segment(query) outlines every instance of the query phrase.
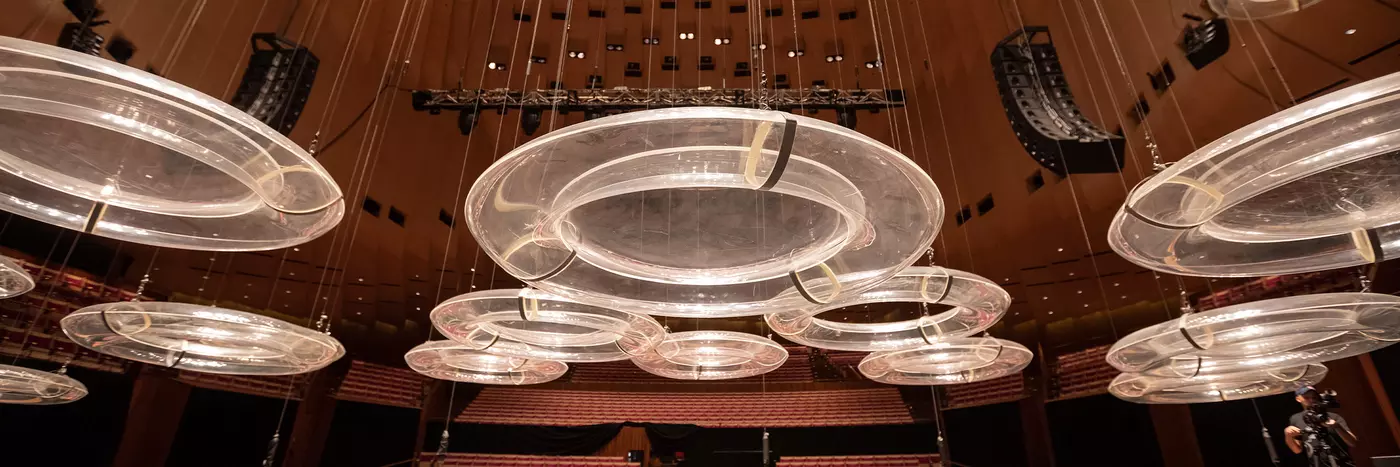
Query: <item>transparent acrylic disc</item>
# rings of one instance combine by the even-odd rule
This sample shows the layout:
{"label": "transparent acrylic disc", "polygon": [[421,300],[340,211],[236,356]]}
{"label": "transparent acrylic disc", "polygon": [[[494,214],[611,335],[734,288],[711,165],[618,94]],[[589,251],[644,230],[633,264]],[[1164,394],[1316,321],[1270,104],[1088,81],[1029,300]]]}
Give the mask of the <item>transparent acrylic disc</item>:
{"label": "transparent acrylic disc", "polygon": [[[1294,366],[1343,358],[1381,348],[1400,339],[1400,298],[1391,295],[1367,293],[1331,293],[1278,298],[1235,305],[1195,313],[1142,329],[1120,339],[1107,353],[1108,363],[1125,372],[1148,372],[1161,375],[1193,375],[1228,370],[1241,365],[1257,367]],[[1222,369],[1207,368],[1219,365]]]}
{"label": "transparent acrylic disc", "polygon": [[1209,5],[1212,10],[1219,15],[1239,20],[1253,20],[1283,15],[1297,12],[1322,1],[1323,0],[1208,0]]}
{"label": "transparent acrylic disc", "polygon": [[515,357],[575,362],[596,362],[624,360],[647,352],[665,338],[665,330],[655,319],[643,314],[616,310],[582,304],[533,289],[477,291],[452,298],[434,308],[430,315],[433,325],[448,338],[487,352]]}
{"label": "transparent acrylic disc", "polygon": [[1124,258],[1150,269],[1191,276],[1256,276],[1298,273],[1366,264],[1400,255],[1400,76],[1399,72],[1334,92],[1251,124],[1201,148],[1136,188],[1109,227],[1109,244]]}
{"label": "transparent acrylic disc", "polygon": [[863,359],[858,366],[859,372],[873,381],[889,384],[904,385],[944,385],[961,384],[993,379],[1019,372],[1028,366],[1033,356],[1029,350],[1016,342],[988,337],[949,337],[917,348],[901,350],[874,352]]}
{"label": "transparent acrylic disc", "polygon": [[10,298],[25,294],[34,288],[35,284],[33,277],[11,258],[0,256],[0,299]]}
{"label": "transparent acrylic disc", "polygon": [[419,373],[437,379],[481,384],[514,385],[537,384],[555,380],[567,372],[568,366],[564,362],[498,356],[474,350],[452,341],[430,341],[412,348],[404,357],[410,368]]}
{"label": "transparent acrylic disc", "polygon": [[[937,267],[909,267],[891,279],[861,293],[811,311],[794,310],[769,314],[765,318],[770,328],[787,339],[806,346],[835,350],[856,351],[899,350],[929,344],[942,337],[963,337],[981,332],[999,320],[1011,303],[1011,297],[994,283],[974,274]],[[857,306],[879,303],[903,303],[915,310],[926,304],[953,306],[949,310],[915,319],[888,323],[847,323],[818,318],[821,313]]]}
{"label": "transparent acrylic disc", "polygon": [[69,403],[82,398],[88,394],[87,388],[75,379],[59,373],[46,372],[22,367],[0,364],[0,404],[35,405],[51,405]]}
{"label": "transparent acrylic disc", "polygon": [[688,380],[716,380],[740,378],[764,374],[781,366],[788,359],[788,352],[780,345],[770,339],[752,334],[726,331],[690,331],[669,334],[663,342],[651,351],[632,359],[637,366],[650,373],[669,378]]}
{"label": "transparent acrylic disc", "polygon": [[345,354],[343,346],[331,336],[262,315],[193,304],[166,302],[116,302],[85,307],[64,317],[60,323],[66,336],[80,345],[105,354],[149,364],[206,373],[252,375],[286,375],[310,372],[327,366]]}
{"label": "transparent acrylic disc", "polygon": [[929,176],[909,159],[877,141],[837,125],[783,112],[732,108],[696,107],[635,112],[597,119],[558,130],[519,147],[486,170],[471,189],[465,208],[469,228],[486,251],[511,274],[554,294],[582,302],[664,316],[687,317],[749,316],[831,302],[868,289],[913,263],[937,234],[943,217],[942,198]]}
{"label": "transparent acrylic disc", "polygon": [[0,172],[0,209],[44,222],[115,239],[172,248],[227,251],[265,250],[293,246],[313,239],[334,227],[344,212],[341,191],[326,171],[306,152],[279,133],[233,107],[178,83],[94,56],[15,38],[0,37]]}
{"label": "transparent acrylic disc", "polygon": [[1215,402],[1246,399],[1290,392],[1299,387],[1316,384],[1326,376],[1327,368],[1319,363],[1301,366],[1250,370],[1192,377],[1164,377],[1130,373],[1122,373],[1109,384],[1109,392],[1119,398],[1130,402],[1156,404],[1183,404]]}

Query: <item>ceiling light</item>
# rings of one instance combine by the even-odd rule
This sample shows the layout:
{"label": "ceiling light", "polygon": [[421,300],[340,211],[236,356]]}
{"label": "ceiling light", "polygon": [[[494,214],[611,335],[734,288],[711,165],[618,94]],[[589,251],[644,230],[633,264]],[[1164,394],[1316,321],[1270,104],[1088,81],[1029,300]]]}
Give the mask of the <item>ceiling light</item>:
{"label": "ceiling light", "polygon": [[1054,313],[1055,312],[1051,311],[1047,313],[1050,315],[1053,315]]}
{"label": "ceiling light", "polygon": [[1063,252],[1064,250],[1064,248],[1058,248],[1057,251],[1059,252]]}
{"label": "ceiling light", "polygon": [[797,56],[797,55],[796,51],[789,51],[788,53],[788,57],[792,58]]}
{"label": "ceiling light", "polygon": [[494,70],[497,69],[497,64],[494,62],[489,62],[487,65],[488,69]]}
{"label": "ceiling light", "polygon": [[840,54],[836,54],[838,55],[835,55],[835,60],[839,62],[844,60],[844,56]]}
{"label": "ceiling light", "polygon": [[829,63],[834,62],[836,57],[829,55],[827,56],[826,57],[826,61]]}
{"label": "ceiling light", "polygon": [[723,44],[723,40],[720,38],[716,38],[714,41],[715,45],[721,45]]}
{"label": "ceiling light", "polygon": [[293,250],[294,251],[300,251],[298,247],[294,247]]}
{"label": "ceiling light", "polygon": [[1356,33],[1357,31],[1357,29],[1353,29],[1348,29],[1343,33],[1347,35],[1352,35]]}

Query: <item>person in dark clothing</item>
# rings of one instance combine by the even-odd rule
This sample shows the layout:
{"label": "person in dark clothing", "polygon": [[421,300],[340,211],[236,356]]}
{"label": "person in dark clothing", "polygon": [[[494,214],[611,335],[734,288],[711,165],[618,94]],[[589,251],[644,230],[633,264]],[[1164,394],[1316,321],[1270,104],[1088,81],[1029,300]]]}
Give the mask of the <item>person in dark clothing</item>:
{"label": "person in dark clothing", "polygon": [[[1295,390],[1295,398],[1302,406],[1304,410],[1294,414],[1289,418],[1290,424],[1284,431],[1286,444],[1293,453],[1307,456],[1309,467],[1354,467],[1348,448],[1356,444],[1357,438],[1340,414],[1326,412],[1320,394],[1311,386],[1305,386]],[[1307,423],[1310,417],[1316,419],[1312,424]]]}

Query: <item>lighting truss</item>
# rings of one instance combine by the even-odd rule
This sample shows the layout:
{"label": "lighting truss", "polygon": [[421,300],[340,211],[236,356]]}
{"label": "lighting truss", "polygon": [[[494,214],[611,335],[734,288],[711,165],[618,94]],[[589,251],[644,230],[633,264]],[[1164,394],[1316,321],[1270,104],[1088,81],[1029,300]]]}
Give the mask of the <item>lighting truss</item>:
{"label": "lighting truss", "polygon": [[425,110],[436,113],[445,110],[464,110],[502,108],[573,111],[592,110],[636,110],[652,108],[705,106],[758,108],[763,107],[779,110],[806,109],[834,109],[875,110],[904,106],[903,92],[899,90],[880,90],[862,89],[848,90],[817,88],[813,89],[775,89],[756,93],[749,89],[688,89],[666,88],[640,89],[619,87],[611,89],[541,90],[522,91],[506,89],[478,90],[420,90],[412,92],[414,110]]}

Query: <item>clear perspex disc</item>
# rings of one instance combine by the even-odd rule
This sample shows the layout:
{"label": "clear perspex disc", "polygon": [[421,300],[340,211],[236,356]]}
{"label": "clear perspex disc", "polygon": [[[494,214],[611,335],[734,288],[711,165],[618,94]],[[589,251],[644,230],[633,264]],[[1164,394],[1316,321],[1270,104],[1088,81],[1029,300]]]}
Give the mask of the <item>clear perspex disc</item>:
{"label": "clear perspex disc", "polygon": [[[963,337],[981,332],[999,320],[1011,303],[1011,297],[994,283],[974,274],[937,267],[909,267],[894,277],[868,290],[832,304],[809,311],[792,310],[769,314],[765,318],[771,329],[788,340],[807,346],[834,350],[857,351],[897,350],[925,345],[944,337]],[[903,303],[916,312],[928,304],[952,306],[948,310],[922,316],[915,319],[885,323],[848,323],[819,318],[822,313],[878,303]]]}
{"label": "clear perspex disc", "polygon": [[1300,387],[1316,384],[1326,376],[1327,368],[1319,363],[1292,367],[1258,369],[1191,377],[1165,377],[1123,372],[1109,384],[1109,392],[1117,397],[1131,402],[1157,404],[1182,404],[1215,402],[1246,399],[1290,392]]}
{"label": "clear perspex disc", "polygon": [[1320,2],[1323,0],[1208,0],[1209,5],[1212,10],[1219,15],[1239,20],[1254,20],[1294,13]]}
{"label": "clear perspex disc", "polygon": [[310,372],[327,366],[345,354],[344,346],[329,335],[258,314],[192,304],[167,302],[116,302],[85,307],[64,317],[60,323],[65,334],[77,344],[101,353],[144,363],[205,373],[251,375],[286,375]]}
{"label": "clear perspex disc", "polygon": [[663,342],[650,351],[632,359],[633,363],[647,372],[668,378],[690,380],[719,380],[755,376],[769,372],[781,366],[788,358],[788,351],[772,340],[757,335],[726,331],[689,331],[669,334]]}
{"label": "clear perspex disc", "polygon": [[1029,350],[1016,342],[988,337],[949,337],[918,348],[871,353],[859,363],[858,370],[866,377],[877,382],[900,385],[942,385],[961,384],[993,379],[1019,372],[1028,366],[1033,356]]}
{"label": "clear perspex disc", "polygon": [[80,399],[88,394],[87,388],[81,383],[63,374],[42,371],[16,366],[0,364],[0,404],[35,405],[49,405],[69,403]]}
{"label": "clear perspex disc", "polygon": [[1120,256],[1145,267],[1174,274],[1198,276],[1257,276],[1299,273],[1365,264],[1400,255],[1400,72],[1327,94],[1246,126],[1201,148],[1135,188],[1109,227],[1109,244]]}
{"label": "clear perspex disc", "polygon": [[477,291],[452,298],[435,307],[430,316],[435,327],[449,339],[488,353],[510,357],[583,363],[625,360],[645,353],[662,341],[666,333],[661,324],[647,315],[582,304],[533,289]]}
{"label": "clear perspex disc", "polygon": [[25,294],[34,288],[35,284],[34,278],[20,265],[11,258],[0,256],[0,299],[10,298]]}
{"label": "clear perspex disc", "polygon": [[906,157],[879,142],[837,125],[784,112],[731,108],[692,107],[635,112],[592,120],[549,133],[517,148],[487,169],[472,187],[466,205],[467,225],[488,254],[511,274],[546,291],[581,302],[656,315],[683,317],[747,316],[832,302],[872,287],[913,263],[937,234],[943,217],[941,194],[926,173]]}
{"label": "clear perspex disc", "polygon": [[307,153],[278,132],[233,107],[170,80],[94,56],[15,38],[0,37],[0,182],[0,209],[66,228],[136,243],[185,249],[231,251],[268,250],[307,242],[334,227],[343,214],[342,192],[326,171]]}
{"label": "clear perspex disc", "polygon": [[1108,363],[1125,372],[1142,372],[1166,376],[1187,376],[1256,368],[1272,368],[1324,362],[1371,351],[1387,346],[1400,339],[1400,298],[1391,295],[1368,293],[1331,293],[1277,298],[1235,305],[1183,315],[1179,318],[1142,329],[1120,339],[1107,353]]}
{"label": "clear perspex disc", "polygon": [[566,373],[569,367],[562,362],[498,356],[474,350],[452,341],[430,341],[411,349],[405,356],[405,360],[414,371],[433,378],[454,381],[483,384],[516,385],[538,384],[554,380]]}

